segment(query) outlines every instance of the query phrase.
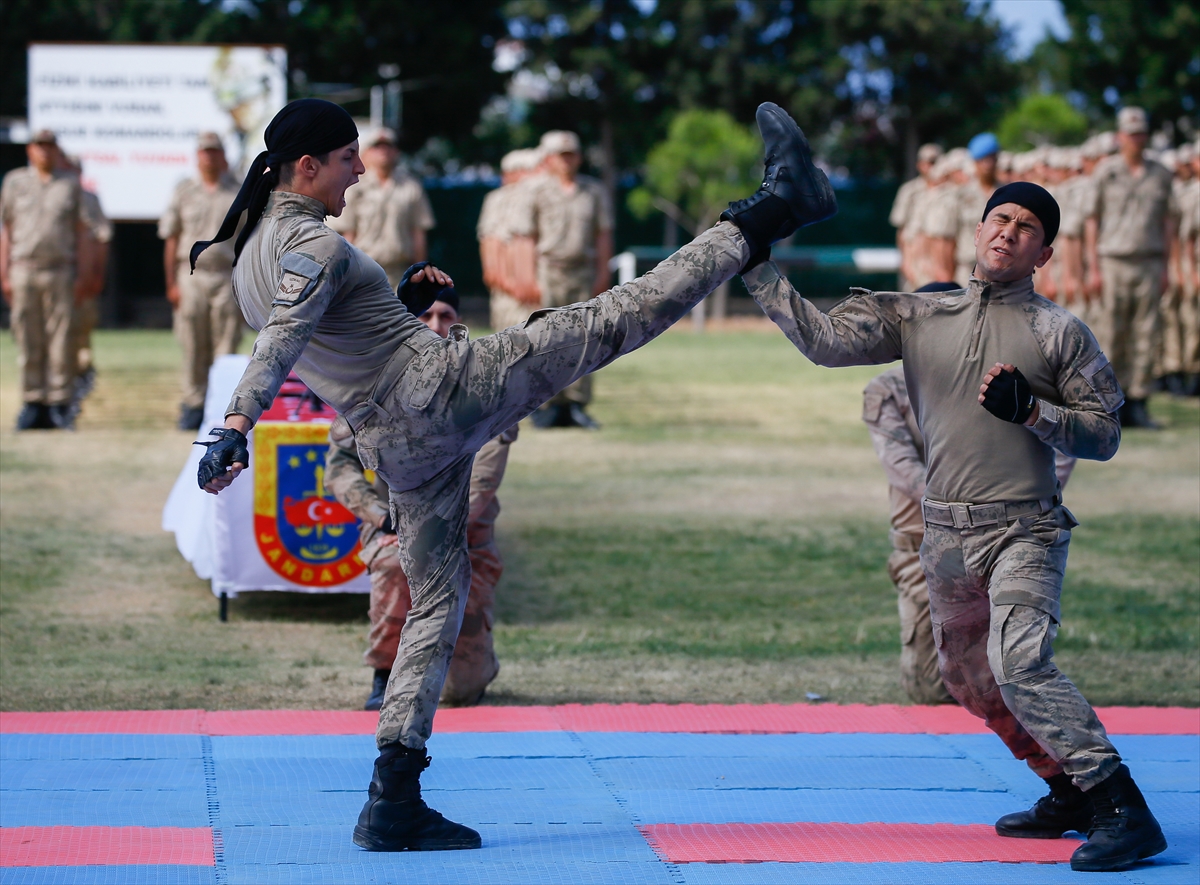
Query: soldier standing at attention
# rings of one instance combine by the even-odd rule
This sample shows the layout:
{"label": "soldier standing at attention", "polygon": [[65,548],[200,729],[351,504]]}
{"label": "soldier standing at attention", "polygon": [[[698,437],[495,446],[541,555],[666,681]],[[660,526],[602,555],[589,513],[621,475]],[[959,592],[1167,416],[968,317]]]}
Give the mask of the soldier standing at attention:
{"label": "soldier standing at attention", "polygon": [[71,325],[76,305],[87,297],[91,283],[87,274],[92,265],[88,232],[89,219],[78,177],[62,168],[55,133],[40,129],[25,148],[30,165],[5,174],[0,194],[0,290],[11,309],[11,326],[16,345],[24,404],[16,422],[16,429],[71,429],[73,418],[71,402],[76,372]]}
{"label": "soldier standing at attention", "polygon": [[1117,870],[1167,849],[1162,831],[1091,706],[1053,660],[1053,644],[1060,620],[1060,597],[1071,530],[1077,523],[1060,501],[1054,454],[1108,461],[1121,441],[1117,413],[1124,399],[1110,364],[1083,322],[1033,291],[1033,271],[1050,259],[1060,210],[1045,189],[1028,182],[1012,182],[993,193],[977,228],[975,277],[967,289],[936,295],[855,291],[826,315],[800,296],[771,261],[742,273],[751,295],[803,354],[821,366],[878,364],[903,359],[906,385],[925,447],[927,466],[920,559],[928,584],[932,625],[944,685],[966,710],[979,717],[1046,783],[1050,792],[1031,809],[1002,817],[995,826],[999,835],[1056,839],[1069,830],[1088,831],[1088,841],[1071,856],[1073,870]]}
{"label": "soldier standing at attention", "polygon": [[1123,426],[1157,429],[1146,408],[1160,333],[1160,300],[1168,282],[1167,254],[1174,237],[1172,175],[1159,164],[1143,156],[1149,129],[1145,110],[1133,106],[1122,108],[1117,117],[1119,154],[1098,164],[1092,205],[1088,206],[1086,228],[1089,269],[1088,288],[1102,297],[1096,334],[1129,398],[1120,415]]}
{"label": "soldier standing at attention", "polygon": [[903,183],[898,190],[889,217],[889,222],[896,230],[896,246],[901,255],[901,269],[897,287],[902,291],[909,291],[919,285],[905,275],[905,270],[914,258],[909,251],[915,247],[915,243],[910,244],[905,233],[915,233],[920,225],[914,225],[914,210],[918,195],[930,187],[929,176],[934,164],[942,157],[942,148],[935,144],[930,143],[920,146],[917,157],[917,176]]}
{"label": "soldier standing at attention", "polygon": [[[365,704],[365,710],[380,710],[399,646],[402,629],[413,604],[411,590],[397,554],[398,536],[390,514],[387,484],[376,475],[369,481],[355,445],[353,431],[342,416],[331,425],[325,483],[336,499],[360,519],[361,558],[370,573],[371,585],[369,648],[363,659],[374,671],[372,691]],[[504,475],[511,443],[518,437],[516,424],[487,443],[475,457],[470,480],[467,544],[471,578],[461,626],[438,704],[453,706],[476,705],[500,670],[492,637],[495,589],[504,567],[494,536],[494,523],[501,510],[497,492]],[[438,294],[438,299],[419,319],[443,338],[466,334],[459,322],[458,297],[452,288]]]}
{"label": "soldier standing at attention", "polygon": [[237,352],[245,322],[230,289],[234,252],[227,242],[207,251],[192,270],[188,265],[191,242],[214,235],[238,193],[239,184],[229,171],[221,136],[214,132],[202,132],[197,139],[197,177],[179,182],[158,225],[158,236],[164,240],[164,265],[167,287],[166,296],[173,309],[174,332],[183,352],[179,430],[196,431],[202,423],[209,370],[216,358]]}
{"label": "soldier standing at attention", "polygon": [[540,295],[536,287],[536,256],[531,249],[524,258],[529,267],[523,273],[516,267],[511,247],[512,243],[511,223],[516,203],[520,198],[518,186],[537,173],[541,160],[540,152],[535,149],[520,149],[507,153],[501,161],[501,187],[489,192],[485,197],[477,224],[477,235],[485,284],[489,287],[490,324],[495,331],[524,322],[532,311],[540,307]]}
{"label": "soldier standing at attention", "polygon": [[1186,369],[1184,365],[1188,322],[1195,322],[1195,317],[1190,315],[1187,292],[1182,227],[1190,221],[1183,218],[1183,206],[1192,177],[1190,145],[1185,143],[1176,151],[1164,151],[1159,159],[1163,166],[1173,173],[1174,217],[1173,222],[1176,238],[1168,250],[1169,284],[1163,294],[1161,311],[1162,317],[1162,331],[1155,373],[1165,390],[1177,396],[1187,395]]}
{"label": "soldier standing at attention", "polygon": [[1181,365],[1185,374],[1184,393],[1190,396],[1200,396],[1200,141],[1186,146],[1186,153],[1181,147],[1181,162],[1184,155],[1191,166],[1192,176],[1182,195],[1180,211],[1181,219],[1179,239],[1183,296],[1181,306],[1183,332]]}
{"label": "soldier standing at attention", "polygon": [[[543,307],[559,307],[582,302],[607,289],[611,274],[607,265],[613,254],[613,211],[599,181],[578,173],[583,160],[579,138],[574,132],[551,131],[544,134],[539,145],[545,173],[522,188],[522,198],[514,212],[512,227],[516,240],[532,241],[537,253],[537,280]],[[599,426],[585,411],[592,398],[592,380],[586,374],[539,410],[532,418],[538,427],[578,427],[593,429]],[[515,256],[529,253],[517,242]]]}
{"label": "soldier standing at attention", "polygon": [[73,417],[78,414],[82,402],[95,386],[95,372],[91,336],[99,317],[98,299],[104,287],[109,248],[113,235],[113,226],[104,214],[98,196],[82,184],[82,166],[79,158],[62,154],[63,169],[81,178],[81,195],[88,220],[87,226],[89,265],[82,277],[87,280],[86,293],[83,300],[76,303],[72,327],[72,344],[76,376],[72,393],[72,405]]}
{"label": "soldier standing at attention", "polygon": [[[419,778],[430,762],[425,751],[471,585],[467,532],[473,457],[485,444],[578,379],[660,336],[726,280],[769,255],[770,245],[836,213],[836,198],[824,174],[814,166],[806,138],[778,105],[761,104],[757,119],[766,150],[764,178],[758,191],[723,212],[721,221],[643,276],[581,303],[535,312],[526,323],[473,341],[441,337],[417,319],[453,281],[433,266],[413,266],[402,279],[399,300],[379,265],[322,223],[343,210],[345,191],[365,170],[358,158],[357,129],[347,111],[325,100],[301,99],[282,108],[264,132],[267,148],[255,160],[214,242],[231,238],[243,211],[247,220],[235,246],[234,292],[250,324],[260,329],[250,363],[198,468],[198,484],[213,495],[228,487],[249,462],[247,434],[293,370],[351,425],[360,461],[386,481],[401,563],[413,597],[379,718],[374,776],[353,837],[356,844],[377,851],[480,848],[479,834],[430,810],[421,797]],[[211,242],[194,244],[193,261]]]}
{"label": "soldier standing at attention", "polygon": [[418,179],[397,167],[399,156],[395,133],[387,128],[379,128],[364,144],[362,159],[368,172],[347,195],[346,210],[334,228],[383,267],[393,288],[397,285],[406,267],[426,259],[427,254],[427,233],[436,223],[427,195]]}
{"label": "soldier standing at attention", "polygon": [[955,273],[953,279],[963,287],[969,283],[975,264],[974,234],[984,207],[998,185],[996,175],[999,146],[997,139],[991,132],[984,132],[972,138],[967,147],[973,166],[971,178],[959,188],[957,196],[957,229],[955,249]]}

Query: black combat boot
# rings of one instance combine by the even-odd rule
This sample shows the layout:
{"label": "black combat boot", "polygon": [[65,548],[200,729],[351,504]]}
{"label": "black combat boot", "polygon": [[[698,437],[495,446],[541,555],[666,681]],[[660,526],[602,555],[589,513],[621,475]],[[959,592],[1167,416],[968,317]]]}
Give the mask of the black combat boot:
{"label": "black combat boot", "polygon": [[1063,772],[1045,780],[1050,790],[1049,794],[1041,798],[1030,809],[1002,816],[995,824],[996,832],[1001,836],[1023,838],[1058,839],[1067,831],[1086,833],[1091,826],[1093,815],[1093,805],[1091,799]]}
{"label": "black combat boot", "polygon": [[24,404],[18,416],[15,427],[16,431],[23,431],[35,429],[44,429],[51,427],[48,408],[44,403],[31,402]]}
{"label": "black combat boot", "polygon": [[66,430],[75,430],[75,415],[74,411],[69,403],[63,403],[61,404],[52,404],[48,408],[50,422],[53,429]]}
{"label": "black combat boot", "polygon": [[424,749],[414,750],[396,742],[382,749],[375,763],[368,801],[361,812],[353,834],[354,844],[371,851],[424,851],[474,849],[481,848],[481,836],[470,828],[450,821],[428,807],[421,797],[419,777],[431,762]]}
{"label": "black combat boot", "polygon": [[730,221],[739,226],[753,254],[742,273],[767,259],[772,244],[791,235],[798,229],[833,217],[837,211],[836,197],[824,172],[813,164],[809,145],[805,136],[793,119],[777,104],[766,102],[759,106],[756,117],[765,149],[765,170],[761,187],[751,197],[732,203],[720,216],[721,220]]}
{"label": "black combat boot", "polygon": [[390,670],[384,669],[375,669],[373,678],[372,689],[370,694],[364,705],[364,710],[369,711],[377,711],[381,709],[385,695],[387,683],[390,675]]}
{"label": "black combat boot", "polygon": [[203,420],[204,412],[203,408],[195,407],[181,406],[179,418],[177,424],[178,429],[185,431],[196,431],[201,427]]}
{"label": "black combat boot", "polygon": [[1088,841],[1074,852],[1071,859],[1071,868],[1076,871],[1114,871],[1165,851],[1168,846],[1160,826],[1149,809],[1144,797],[1133,780],[1127,766],[1121,764],[1113,774],[1087,792],[1095,807],[1095,815],[1088,833]]}

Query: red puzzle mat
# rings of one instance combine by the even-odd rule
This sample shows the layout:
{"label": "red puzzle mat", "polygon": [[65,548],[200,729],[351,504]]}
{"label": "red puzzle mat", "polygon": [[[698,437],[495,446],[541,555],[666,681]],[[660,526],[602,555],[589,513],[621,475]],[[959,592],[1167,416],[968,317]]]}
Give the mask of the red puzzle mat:
{"label": "red puzzle mat", "polygon": [[122,827],[20,826],[0,828],[0,867],[95,865],[214,865],[213,833],[210,828],[152,827],[126,826]]}

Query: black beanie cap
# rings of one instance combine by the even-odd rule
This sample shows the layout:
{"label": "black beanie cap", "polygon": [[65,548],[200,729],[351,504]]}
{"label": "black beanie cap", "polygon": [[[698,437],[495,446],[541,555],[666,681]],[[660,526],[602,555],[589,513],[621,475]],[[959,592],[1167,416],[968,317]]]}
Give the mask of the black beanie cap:
{"label": "black beanie cap", "polygon": [[1034,214],[1042,224],[1044,231],[1043,246],[1050,246],[1057,234],[1060,224],[1060,209],[1054,197],[1044,188],[1034,183],[1025,181],[1015,181],[1002,186],[995,191],[987,203],[981,221],[985,220],[992,210],[998,206],[1009,203],[1020,205]]}

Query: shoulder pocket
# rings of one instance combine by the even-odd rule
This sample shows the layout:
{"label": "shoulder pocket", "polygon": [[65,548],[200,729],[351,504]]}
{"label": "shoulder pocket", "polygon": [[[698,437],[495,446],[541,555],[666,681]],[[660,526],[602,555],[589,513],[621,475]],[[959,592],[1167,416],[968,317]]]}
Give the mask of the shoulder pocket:
{"label": "shoulder pocket", "polygon": [[880,394],[872,392],[866,392],[864,395],[862,417],[863,421],[871,424],[875,424],[879,421],[882,405],[885,398]]}
{"label": "shoulder pocket", "polygon": [[292,306],[301,302],[310,294],[323,268],[321,264],[298,253],[290,252],[283,255],[280,260],[280,266],[283,271],[277,291],[272,301],[272,305]]}
{"label": "shoulder pocket", "polygon": [[1081,374],[1095,393],[1105,410],[1110,413],[1116,412],[1121,406],[1125,399],[1116,378],[1115,373],[1105,354],[1098,352],[1081,370]]}

